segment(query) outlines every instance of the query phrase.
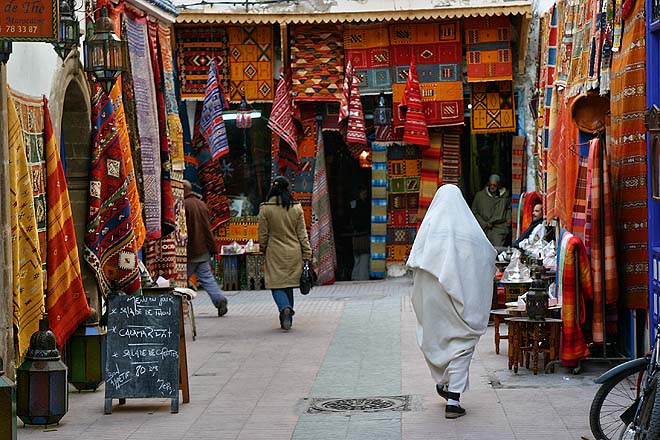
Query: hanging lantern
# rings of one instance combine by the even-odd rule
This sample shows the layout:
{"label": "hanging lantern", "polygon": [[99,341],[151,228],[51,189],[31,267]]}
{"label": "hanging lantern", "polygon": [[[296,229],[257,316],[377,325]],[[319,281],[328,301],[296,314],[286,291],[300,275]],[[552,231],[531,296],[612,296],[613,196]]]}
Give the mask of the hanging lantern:
{"label": "hanging lantern", "polygon": [[372,155],[370,151],[364,150],[363,150],[359,156],[359,163],[360,167],[365,168],[370,168],[372,165]]}
{"label": "hanging lantern", "polygon": [[0,358],[0,440],[17,440],[16,400],[16,391],[15,386],[12,381],[4,375],[2,358]]}
{"label": "hanging lantern", "polygon": [[93,308],[90,317],[76,331],[69,339],[67,343],[66,358],[66,364],[69,371],[68,378],[69,382],[79,391],[90,390],[96,390],[103,381],[103,369],[105,362],[105,349],[106,331],[99,327],[98,313]]}
{"label": "hanging lantern", "polygon": [[374,111],[374,124],[377,126],[386,126],[391,125],[392,121],[392,109],[386,105],[386,101],[385,96],[383,92],[381,92],[378,99],[378,103]]}
{"label": "hanging lantern", "polygon": [[56,423],[66,414],[68,407],[67,376],[67,367],[61,360],[57,347],[55,335],[49,329],[47,317],[45,315],[39,323],[39,330],[32,335],[29,348],[23,362],[17,371],[17,415],[25,424],[42,425],[48,425]]}
{"label": "hanging lantern", "polygon": [[4,40],[0,40],[0,63],[7,63],[12,52],[12,42],[10,41]]}
{"label": "hanging lantern", "polygon": [[71,51],[78,47],[80,36],[80,28],[78,20],[75,15],[75,5],[73,0],[61,0],[59,8],[60,12],[58,35],[58,42],[52,44],[62,60],[65,60]]}
{"label": "hanging lantern", "polygon": [[120,74],[127,71],[129,66],[128,57],[128,50],[126,41],[121,40],[114,32],[114,25],[112,20],[108,16],[105,5],[101,10],[101,17],[95,22],[93,35],[86,39],[84,45],[84,52],[85,68],[87,72],[92,72],[105,92],[109,93]]}
{"label": "hanging lantern", "polygon": [[251,128],[252,124],[252,116],[251,111],[246,100],[244,96],[243,96],[239,105],[239,109],[236,116],[236,124],[237,128],[246,129]]}

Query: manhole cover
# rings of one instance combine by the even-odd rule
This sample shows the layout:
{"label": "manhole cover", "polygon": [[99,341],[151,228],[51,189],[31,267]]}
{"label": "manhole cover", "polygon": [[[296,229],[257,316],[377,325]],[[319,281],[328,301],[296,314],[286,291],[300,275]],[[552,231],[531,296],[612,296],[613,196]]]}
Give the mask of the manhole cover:
{"label": "manhole cover", "polygon": [[310,413],[333,412],[344,412],[353,411],[368,412],[391,411],[405,411],[409,410],[411,396],[391,396],[387,397],[346,398],[317,398],[313,399],[307,412]]}

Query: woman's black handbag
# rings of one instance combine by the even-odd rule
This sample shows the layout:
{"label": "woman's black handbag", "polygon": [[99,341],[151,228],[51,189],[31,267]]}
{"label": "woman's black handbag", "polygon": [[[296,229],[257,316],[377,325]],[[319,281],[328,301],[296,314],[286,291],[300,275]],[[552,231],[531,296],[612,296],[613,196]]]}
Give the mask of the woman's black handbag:
{"label": "woman's black handbag", "polygon": [[304,261],[303,267],[300,279],[300,288],[301,294],[306,295],[311,291],[313,285],[316,281],[316,275],[313,270],[310,266],[308,261]]}

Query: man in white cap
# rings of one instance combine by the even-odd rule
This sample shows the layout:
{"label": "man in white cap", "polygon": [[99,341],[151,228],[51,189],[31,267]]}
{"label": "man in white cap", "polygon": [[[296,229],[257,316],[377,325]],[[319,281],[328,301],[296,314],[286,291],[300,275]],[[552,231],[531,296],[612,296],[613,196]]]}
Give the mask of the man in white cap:
{"label": "man in white cap", "polygon": [[476,194],[472,204],[472,211],[491,244],[496,247],[501,247],[505,246],[505,241],[511,230],[511,198],[510,194],[506,188],[502,187],[500,178],[496,173],[489,177],[488,185]]}

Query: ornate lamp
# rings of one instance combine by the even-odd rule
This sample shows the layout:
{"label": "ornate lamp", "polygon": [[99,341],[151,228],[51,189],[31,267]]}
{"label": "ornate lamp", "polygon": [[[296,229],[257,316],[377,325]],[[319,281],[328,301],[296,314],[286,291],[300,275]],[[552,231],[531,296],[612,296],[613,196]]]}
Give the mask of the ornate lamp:
{"label": "ornate lamp", "polygon": [[90,317],[76,331],[69,339],[67,343],[66,358],[66,364],[69,371],[68,380],[78,391],[89,390],[96,390],[103,381],[103,369],[105,362],[105,349],[106,331],[99,327],[98,313],[93,308]]}
{"label": "ornate lamp", "polygon": [[526,295],[526,312],[529,319],[536,320],[544,320],[547,315],[548,309],[548,295],[545,284],[543,280],[543,276],[544,270],[542,264],[539,266],[537,265],[532,268],[532,274],[533,280],[530,289]]}
{"label": "ornate lamp", "polygon": [[101,10],[101,17],[95,22],[93,35],[86,39],[84,45],[84,58],[86,71],[93,73],[96,78],[105,92],[109,93],[120,74],[128,70],[129,65],[127,43],[119,38],[114,32],[114,25],[112,20],[108,16],[105,5]]}
{"label": "ornate lamp", "polygon": [[3,361],[0,357],[0,440],[16,440],[17,436],[16,405],[16,388],[12,381],[7,378],[4,374],[3,367]]}
{"label": "ornate lamp", "polygon": [[17,371],[17,415],[25,424],[46,425],[57,423],[66,413],[68,409],[67,374],[67,367],[60,359],[60,354],[57,348],[55,335],[49,329],[47,317],[45,315],[40,322],[38,331],[32,335],[29,348],[24,361]]}
{"label": "ornate lamp", "polygon": [[0,63],[7,63],[12,52],[12,42],[10,41],[4,40],[0,40]]}
{"label": "ornate lamp", "polygon": [[385,96],[383,92],[381,92],[378,99],[378,103],[374,111],[374,124],[378,126],[387,126],[392,124],[392,109],[386,105],[386,101]]}
{"label": "ornate lamp", "polygon": [[237,128],[246,129],[251,128],[252,124],[252,117],[251,110],[244,96],[243,96],[239,105],[239,109],[236,116],[236,124]]}
{"label": "ornate lamp", "polygon": [[80,28],[78,20],[75,15],[75,5],[73,0],[61,0],[59,7],[60,12],[60,16],[58,34],[58,42],[52,44],[62,60],[65,60],[69,53],[78,46],[80,37]]}
{"label": "ornate lamp", "polygon": [[365,150],[363,150],[359,156],[359,163],[360,167],[365,168],[370,168],[372,165],[372,156],[371,151]]}

